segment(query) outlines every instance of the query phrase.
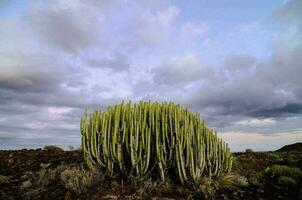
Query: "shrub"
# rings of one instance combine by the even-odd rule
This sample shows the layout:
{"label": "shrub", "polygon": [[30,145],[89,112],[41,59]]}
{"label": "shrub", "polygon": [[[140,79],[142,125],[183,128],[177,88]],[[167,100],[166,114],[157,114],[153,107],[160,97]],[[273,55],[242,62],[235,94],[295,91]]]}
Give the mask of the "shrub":
{"label": "shrub", "polygon": [[199,185],[195,185],[197,186],[195,189],[196,193],[195,191],[191,196],[192,196],[192,199],[212,199],[215,194],[216,194],[217,190],[217,185],[213,180],[211,177],[203,177],[200,182]]}
{"label": "shrub", "polygon": [[75,150],[75,147],[73,146],[68,146],[69,150],[71,151]]}
{"label": "shrub", "polygon": [[248,179],[248,183],[252,185],[257,186],[261,185],[262,179],[262,175],[261,173],[253,172],[252,173],[251,172],[247,178]]}
{"label": "shrub", "polygon": [[233,173],[229,173],[219,178],[217,182],[218,182],[218,187],[224,189],[233,189],[237,187],[245,187],[249,185],[247,178],[243,176],[238,175]]}
{"label": "shrub", "polygon": [[228,145],[218,138],[216,132],[208,128],[200,117],[198,113],[193,113],[179,105],[172,103],[153,103],[140,101],[139,104],[123,103],[109,108],[104,113],[97,110],[93,113],[89,115],[86,110],[81,120],[82,146],[86,163],[92,168],[100,166],[106,170],[109,175],[118,174],[125,177],[131,177],[140,178],[145,177],[151,173],[155,166],[162,181],[166,180],[168,171],[175,171],[181,183],[192,182],[198,184],[204,176],[216,177],[224,174],[230,172],[232,165],[232,157]]}
{"label": "shrub", "polygon": [[247,178],[243,176],[237,176],[236,179],[236,184],[241,187],[247,187],[249,184]]}
{"label": "shrub", "polygon": [[21,189],[23,190],[28,188],[32,186],[32,185],[31,181],[27,180],[28,181],[24,181],[21,185]]}
{"label": "shrub", "polygon": [[53,183],[56,179],[56,174],[54,170],[45,168],[42,168],[38,173],[38,178],[36,183],[43,189],[47,186]]}
{"label": "shrub", "polygon": [[279,154],[275,153],[267,153],[266,156],[266,158],[270,159],[268,160],[278,161],[282,160],[281,156]]}
{"label": "shrub", "polygon": [[267,168],[265,171],[265,173],[273,177],[275,177],[286,176],[294,179],[295,180],[302,180],[302,172],[299,168],[286,166],[284,165],[272,165],[272,166]]}
{"label": "shrub", "polygon": [[9,181],[9,177],[8,176],[0,175],[0,185],[3,184],[10,182]]}
{"label": "shrub", "polygon": [[53,145],[46,145],[44,148],[45,151],[47,151],[55,153],[63,152],[64,150],[61,148],[57,146]]}
{"label": "shrub", "polygon": [[25,173],[21,176],[21,180],[25,180],[34,179],[34,173],[30,171],[28,171],[24,172]]}
{"label": "shrub", "polygon": [[247,153],[253,153],[253,150],[249,148],[244,151]]}
{"label": "shrub", "polygon": [[217,180],[219,188],[228,189],[233,189],[235,187],[235,183],[236,175],[233,173],[227,173],[229,174],[224,174],[226,175],[222,176]]}
{"label": "shrub", "polygon": [[280,185],[289,186],[297,184],[295,183],[297,182],[293,179],[289,177],[285,176],[281,176],[278,178],[278,182]]}
{"label": "shrub", "polygon": [[43,189],[48,186],[52,184],[56,184],[58,179],[60,178],[61,172],[67,168],[67,166],[63,165],[58,166],[57,168],[53,169],[50,168],[51,163],[47,163],[49,164],[41,164],[41,168],[42,167],[37,173],[35,180],[35,184],[42,188]]}
{"label": "shrub", "polygon": [[78,194],[80,194],[87,191],[90,186],[91,186],[92,182],[92,176],[90,172],[74,167],[75,168],[68,168],[61,173],[61,180],[64,186],[68,189]]}

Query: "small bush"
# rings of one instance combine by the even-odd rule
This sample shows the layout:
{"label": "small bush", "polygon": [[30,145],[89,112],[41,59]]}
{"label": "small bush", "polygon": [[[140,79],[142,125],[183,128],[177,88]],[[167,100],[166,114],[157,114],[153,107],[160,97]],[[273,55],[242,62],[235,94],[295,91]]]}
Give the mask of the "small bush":
{"label": "small bush", "polygon": [[247,178],[243,176],[238,175],[233,173],[229,173],[219,178],[217,182],[218,182],[218,187],[222,189],[229,189],[231,190],[237,187],[245,187],[249,185]]}
{"label": "small bush", "polygon": [[58,179],[60,178],[61,172],[67,168],[67,166],[63,165],[58,166],[57,168],[53,169],[50,168],[51,163],[47,163],[49,164],[41,164],[42,167],[41,170],[37,172],[37,175],[35,179],[36,185],[40,186],[43,189],[48,186],[52,184],[56,184]]}
{"label": "small bush", "polygon": [[53,145],[46,145],[44,148],[45,151],[47,151],[55,153],[61,152],[65,151],[63,149],[57,146]]}
{"label": "small bush", "polygon": [[253,153],[253,150],[249,148],[244,151],[247,153]]}
{"label": "small bush", "polygon": [[289,186],[295,185],[297,182],[293,179],[289,177],[285,176],[282,176],[278,178],[278,182],[280,185]]}
{"label": "small bush", "polygon": [[218,184],[219,188],[228,189],[233,189],[235,187],[235,183],[236,175],[233,173],[229,173],[219,178],[217,182],[218,182]]}
{"label": "small bush", "polygon": [[271,177],[275,177],[286,176],[292,178],[296,180],[302,180],[302,172],[299,168],[280,165],[271,165],[273,166],[269,167],[265,170],[265,174],[267,174],[271,176]]}
{"label": "small bush", "polygon": [[55,175],[54,170],[48,169],[44,169],[46,168],[42,169],[38,172],[38,177],[37,184],[41,186],[42,188],[42,189],[49,185],[56,180],[56,173]]}
{"label": "small bush", "polygon": [[209,177],[205,177],[203,178],[202,178],[199,185],[195,186],[196,187],[195,189],[196,193],[195,191],[191,196],[192,196],[192,199],[210,199],[214,197],[217,191],[217,187],[218,187],[215,181],[213,181],[213,179]]}
{"label": "small bush", "polygon": [[236,180],[236,184],[241,187],[247,187],[249,184],[247,178],[243,176],[237,176],[235,180]]}
{"label": "small bush", "polygon": [[21,180],[29,180],[30,179],[31,180],[35,178],[34,173],[30,171],[28,171],[24,172],[25,173],[21,176]]}
{"label": "small bush", "polygon": [[68,146],[69,150],[71,151],[75,150],[75,147],[73,146]]}
{"label": "small bush", "polygon": [[79,194],[86,192],[91,185],[92,183],[92,174],[89,172],[75,167],[73,168],[69,168],[65,170],[61,173],[61,180],[64,185],[67,189],[71,190],[76,193]]}
{"label": "small bush", "polygon": [[266,159],[267,158],[270,160],[277,161],[282,160],[281,156],[279,154],[273,153],[267,153],[266,155]]}
{"label": "small bush", "polygon": [[252,174],[251,172],[247,178],[248,179],[248,183],[252,185],[257,186],[261,185],[262,179],[262,174],[260,173],[253,172]]}
{"label": "small bush", "polygon": [[9,177],[8,176],[0,175],[0,184],[4,184],[9,182]]}
{"label": "small bush", "polygon": [[133,184],[139,186],[136,192],[137,195],[146,199],[150,199],[151,194],[150,193],[152,189],[153,187],[154,189],[155,183],[151,181],[153,180],[148,179],[143,182],[141,182],[138,184],[134,183],[136,184]]}
{"label": "small bush", "polygon": [[168,195],[168,196],[175,193],[175,189],[171,181],[171,180],[168,179],[164,182],[159,181],[155,181],[150,178],[148,179],[133,181],[133,186],[138,189],[136,190],[136,194],[144,199],[152,199],[152,198],[154,195],[154,193],[161,193],[161,195]]}
{"label": "small bush", "polygon": [[23,190],[28,188],[32,186],[32,185],[31,181],[27,180],[28,181],[24,181],[21,185],[21,189]]}

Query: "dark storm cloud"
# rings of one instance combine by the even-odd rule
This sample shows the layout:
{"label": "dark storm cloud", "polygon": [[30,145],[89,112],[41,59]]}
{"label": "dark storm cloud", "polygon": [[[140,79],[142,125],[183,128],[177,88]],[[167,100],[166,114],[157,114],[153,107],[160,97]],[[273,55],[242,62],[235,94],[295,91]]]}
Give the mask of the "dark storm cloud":
{"label": "dark storm cloud", "polygon": [[[263,83],[253,84],[254,79],[249,79],[245,80],[237,79],[238,80],[233,80],[223,83],[209,83],[206,85],[204,85],[202,90],[198,90],[194,92],[192,98],[189,98],[188,103],[190,105],[196,109],[201,108],[203,110],[207,109],[211,114],[224,114],[224,115],[240,113],[240,114],[245,115],[249,112],[261,109],[267,106],[272,106],[279,103],[279,100],[274,96],[272,85]],[[201,91],[198,94],[197,91]],[[258,86],[261,85],[261,87]]]}
{"label": "dark storm cloud", "polygon": [[78,78],[77,74],[78,72],[70,67],[68,63],[66,63],[60,59],[49,56],[38,54],[32,54],[13,54],[0,56],[2,58],[2,62],[0,62],[0,89],[1,93],[0,102],[4,105],[13,105],[8,107],[14,108],[13,104],[38,105],[42,106],[45,105],[59,105],[68,106],[69,104],[73,105],[77,104],[75,100],[70,103],[70,100],[77,95],[69,91],[69,88],[63,86],[66,84],[73,83],[70,85],[75,85],[73,79]]}
{"label": "dark storm cloud", "polygon": [[281,107],[277,108],[270,109],[266,109],[259,111],[253,113],[252,111],[251,115],[257,117],[285,117],[302,114],[302,104],[301,102],[299,103],[289,103]]}
{"label": "dark storm cloud", "polygon": [[[38,54],[15,54],[5,55],[5,54],[0,56],[2,62],[0,62],[0,88],[2,89],[13,90],[21,92],[43,92],[52,91],[56,90],[59,83],[63,80],[66,73],[59,63],[55,58]],[[4,61],[7,60],[7,62]]]}

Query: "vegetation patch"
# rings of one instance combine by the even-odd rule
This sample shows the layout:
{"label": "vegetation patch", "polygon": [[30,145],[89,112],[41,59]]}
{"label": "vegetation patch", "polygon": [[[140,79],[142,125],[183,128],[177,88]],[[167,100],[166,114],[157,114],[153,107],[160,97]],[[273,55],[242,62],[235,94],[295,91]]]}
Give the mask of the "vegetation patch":
{"label": "vegetation patch", "polygon": [[74,168],[68,168],[64,170],[61,174],[60,178],[66,188],[76,193],[77,194],[85,193],[92,184],[92,175],[90,171],[86,171],[83,169],[76,167],[72,167]]}
{"label": "vegetation patch", "polygon": [[217,137],[217,133],[206,126],[204,122],[200,117],[198,113],[194,113],[179,105],[169,102],[158,103],[144,102],[142,101],[137,104],[123,103],[109,108],[104,112],[97,110],[89,115],[86,110],[81,120],[82,146],[86,163],[92,168],[102,168],[109,176],[118,175],[123,179],[144,179],[149,178],[153,173],[155,178],[159,177],[164,183],[166,179],[174,179],[175,175],[182,184],[199,184],[205,176],[214,177],[218,177],[231,171],[233,157],[227,144]]}
{"label": "vegetation patch", "polygon": [[10,178],[8,176],[0,175],[0,185],[3,184],[8,183]]}
{"label": "vegetation patch", "polygon": [[[289,152],[273,153],[279,155],[282,160],[282,164],[268,154],[273,152],[258,152],[235,154],[234,161],[234,166],[231,172],[218,177],[202,177],[199,184],[191,185],[189,184],[183,185],[167,178],[164,182],[160,180],[155,180],[152,176],[145,179],[135,179],[131,182],[127,182],[119,177],[111,177],[107,176],[100,170],[90,171],[86,166],[80,152],[76,151],[67,151],[56,153],[40,150],[20,150],[18,151],[0,151],[0,165],[5,167],[0,168],[3,179],[4,180],[0,187],[0,199],[86,199],[168,199],[245,199],[249,200],[260,199],[300,199],[301,180],[299,180],[300,174],[297,169],[302,158],[300,154]],[[7,167],[7,160],[11,159],[20,160],[23,162],[15,162],[11,167]],[[76,183],[85,180],[89,180],[91,176],[91,181],[86,181],[81,185],[86,185],[84,190]],[[66,179],[62,180],[63,173],[66,173]],[[77,178],[78,177],[87,177],[87,179]],[[88,182],[92,184],[84,184]],[[69,182],[73,184],[66,184]]]}
{"label": "vegetation patch", "polygon": [[299,168],[286,166],[280,165],[272,165],[272,166],[267,168],[264,172],[272,177],[280,177],[282,176],[289,177],[296,180],[302,180],[302,172]]}
{"label": "vegetation patch", "polygon": [[57,146],[53,145],[46,145],[44,148],[45,151],[53,152],[54,153],[61,152],[65,151],[63,149]]}

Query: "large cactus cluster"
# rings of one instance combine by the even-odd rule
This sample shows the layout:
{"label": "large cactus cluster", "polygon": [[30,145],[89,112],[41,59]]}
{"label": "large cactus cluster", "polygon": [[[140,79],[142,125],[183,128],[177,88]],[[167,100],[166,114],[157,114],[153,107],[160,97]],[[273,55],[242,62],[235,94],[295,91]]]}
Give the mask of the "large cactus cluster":
{"label": "large cactus cluster", "polygon": [[181,106],[170,102],[154,103],[140,101],[138,104],[124,103],[110,107],[104,112],[97,110],[90,114],[86,110],[81,120],[82,146],[86,163],[91,167],[102,167],[109,175],[118,174],[126,177],[128,176],[142,178],[147,176],[154,172],[158,173],[163,182],[172,170],[177,175],[182,184],[190,182],[197,183],[204,176],[213,176],[217,177],[230,171],[232,166],[232,156],[227,144],[217,137],[216,131],[208,129],[198,113],[193,113]]}

